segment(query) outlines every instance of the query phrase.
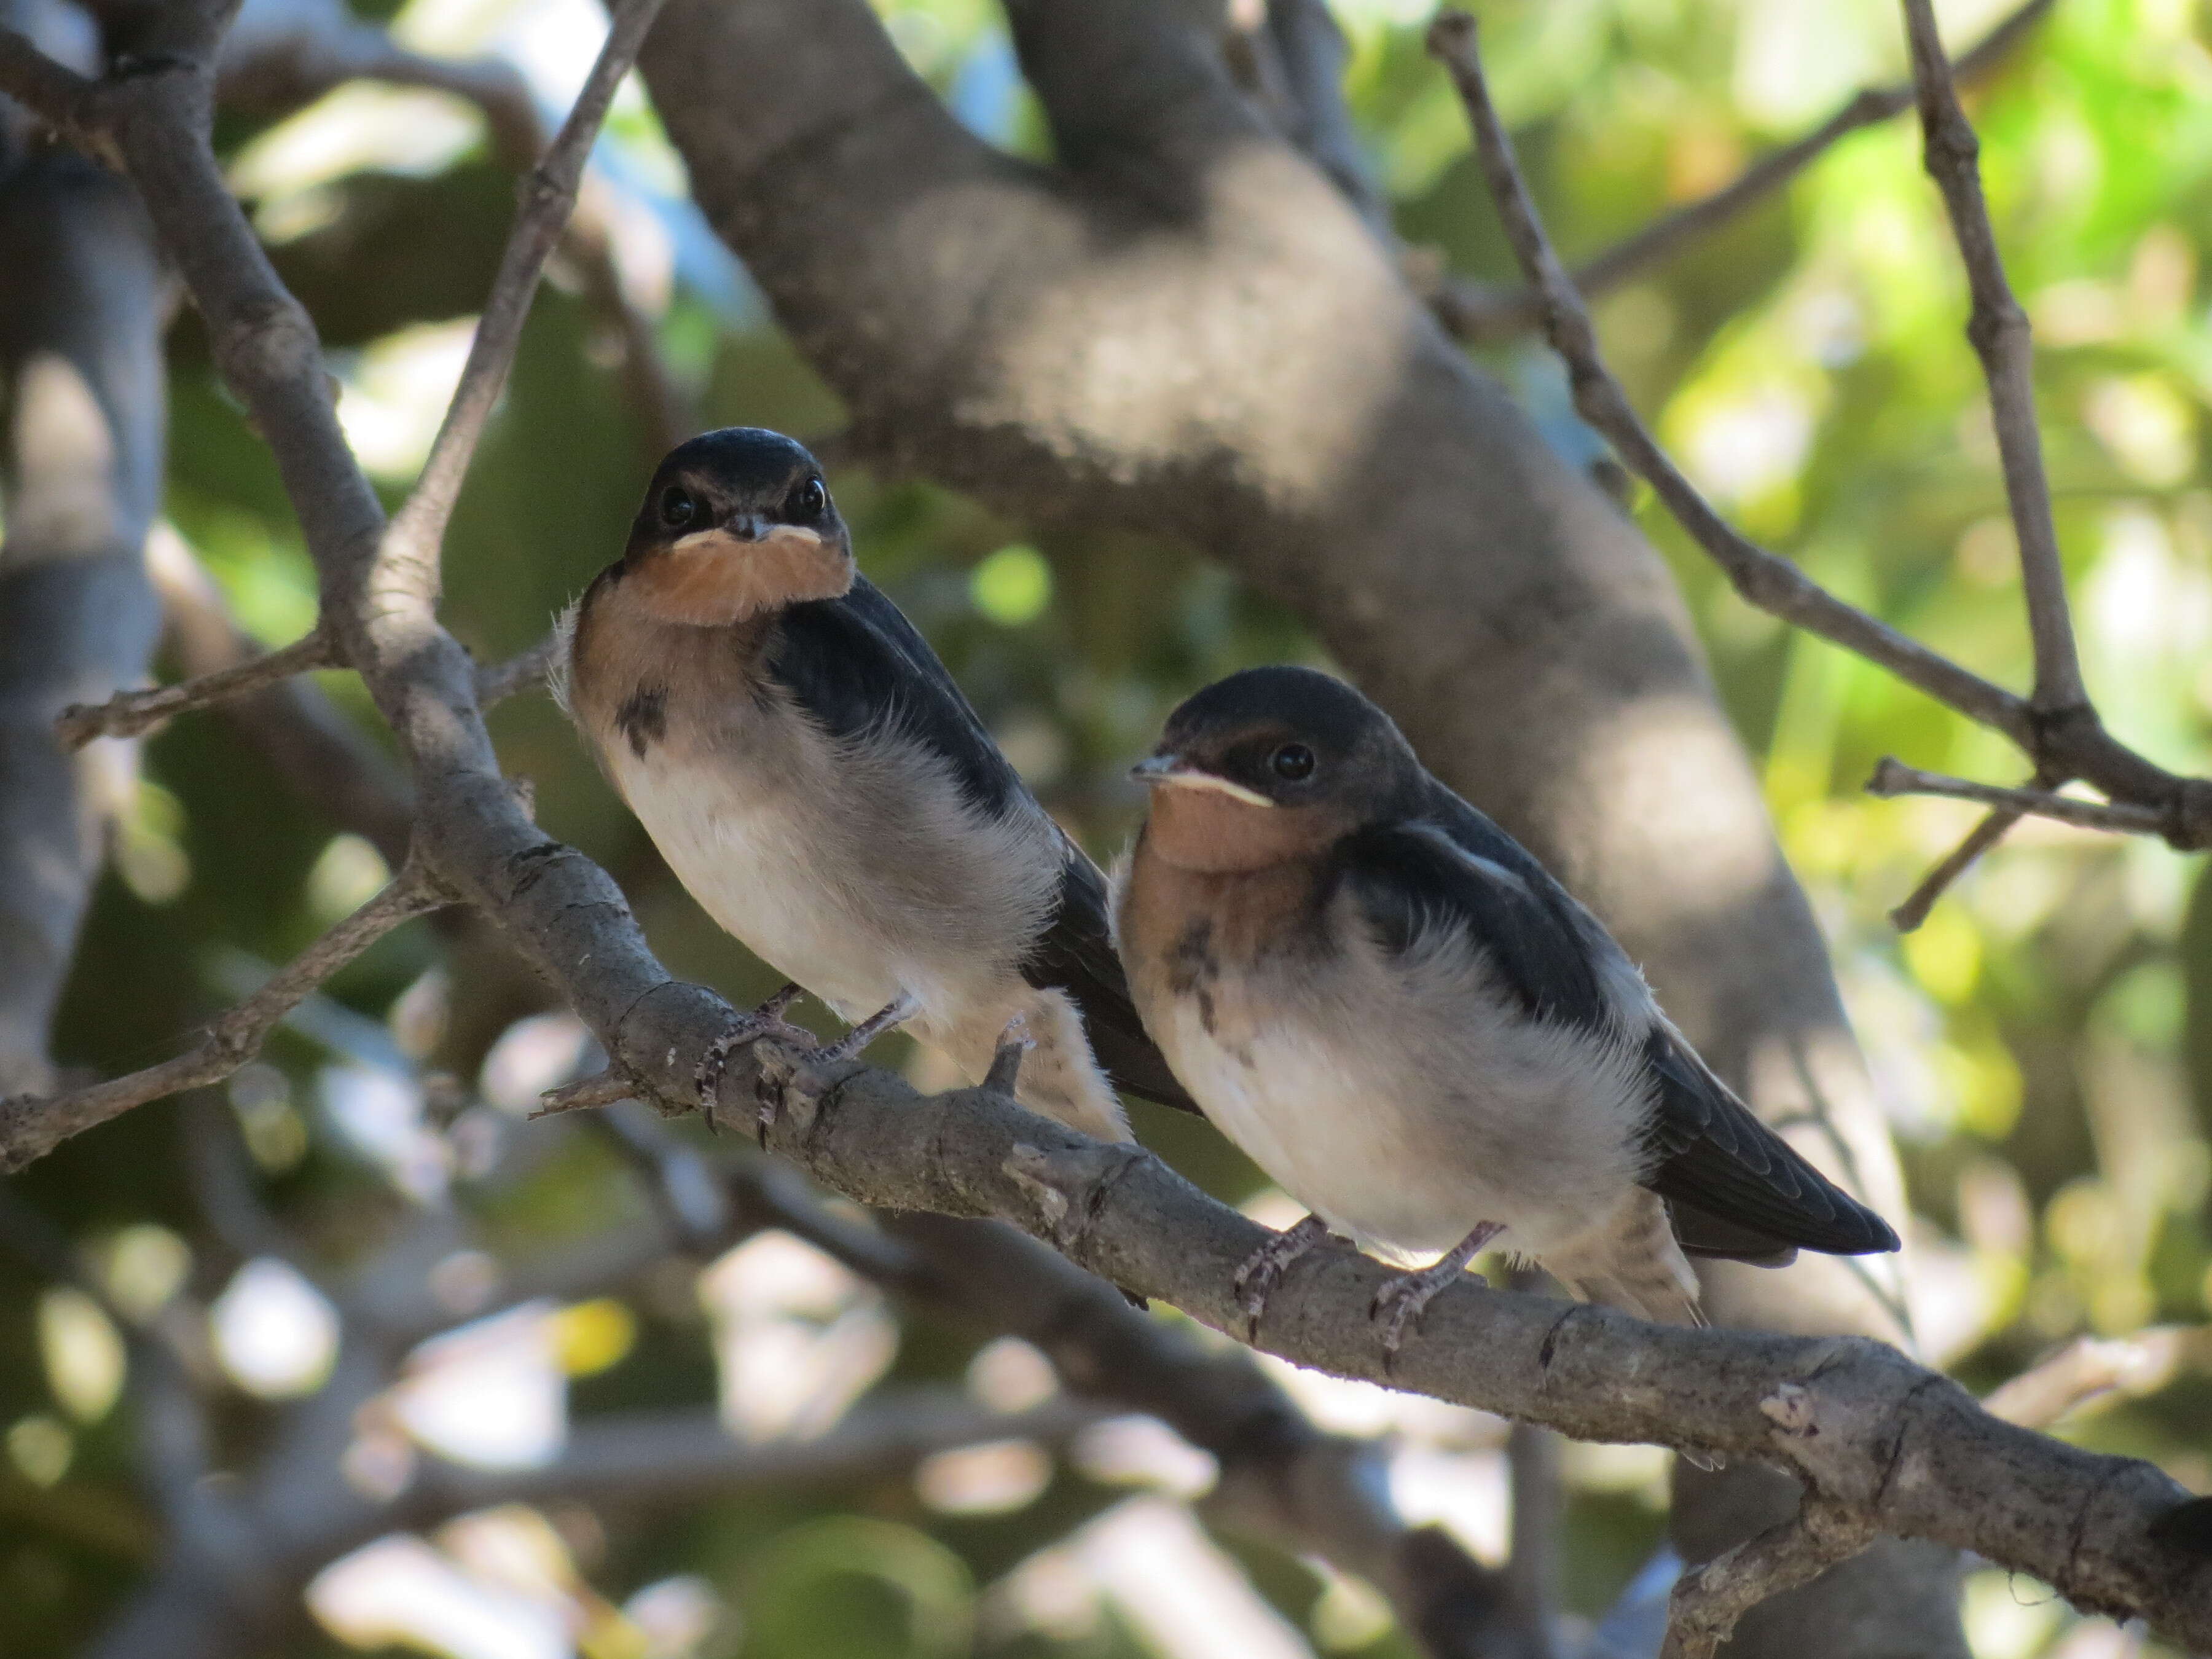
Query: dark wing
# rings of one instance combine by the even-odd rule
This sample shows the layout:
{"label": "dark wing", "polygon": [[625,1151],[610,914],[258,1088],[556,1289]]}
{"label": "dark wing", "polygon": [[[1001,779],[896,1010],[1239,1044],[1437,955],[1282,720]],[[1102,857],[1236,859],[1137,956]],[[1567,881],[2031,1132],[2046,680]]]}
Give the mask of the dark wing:
{"label": "dark wing", "polygon": [[[1360,832],[1345,843],[1344,872],[1384,941],[1400,950],[1437,922],[1457,925],[1486,950],[1500,975],[1533,1015],[1593,1028],[1645,1017],[1644,1010],[1613,1007],[1600,980],[1601,953],[1619,950],[1601,928],[1518,842],[1439,784],[1422,819]],[[1830,1182],[1749,1111],[1663,1020],[1652,1031],[1644,1051],[1656,1086],[1657,1107],[1645,1133],[1653,1165],[1644,1183],[1670,1201],[1685,1247],[1701,1254],[1778,1261],[1793,1246],[1840,1255],[1898,1249],[1898,1237],[1882,1218]]]}
{"label": "dark wing", "polygon": [[1338,872],[1387,946],[1402,951],[1437,926],[1456,927],[1483,947],[1506,987],[1531,1016],[1597,1029],[1615,1018],[1601,988],[1595,951],[1607,946],[1572,899],[1529,854],[1493,823],[1438,787],[1446,799],[1423,818],[1368,828],[1346,838],[1338,849]]}
{"label": "dark wing", "polygon": [[[781,618],[767,658],[771,673],[807,711],[839,738],[854,738],[896,713],[899,730],[945,760],[969,798],[990,813],[1042,812],[930,646],[894,604],[864,577],[857,577],[847,596],[793,606]],[[1095,865],[1062,836],[1063,873],[1054,915],[1023,966],[1028,983],[1066,990],[1084,1017],[1095,1056],[1115,1086],[1186,1111],[1199,1111],[1143,1030],[1109,934],[1105,881]]]}
{"label": "dark wing", "polygon": [[1180,1084],[1144,1029],[1133,1002],[1121,962],[1109,939],[1107,882],[1096,866],[1072,843],[1066,846],[1059,897],[1052,920],[1023,965],[1024,975],[1033,987],[1061,988],[1075,1001],[1083,1017],[1094,1055],[1115,1088],[1196,1115],[1200,1109]]}
{"label": "dark wing", "polygon": [[1651,1033],[1644,1050],[1659,1089],[1658,1106],[1647,1132],[1647,1147],[1656,1161],[1644,1182],[1673,1205],[1686,1245],[1696,1249],[1702,1222],[1718,1224],[1705,1227],[1700,1253],[1756,1257],[1757,1240],[1742,1235],[1765,1235],[1768,1251],[1791,1245],[1844,1255],[1899,1249],[1899,1237],[1883,1218],[1829,1181],[1750,1111],[1670,1027],[1662,1023]]}
{"label": "dark wing", "polygon": [[930,646],[894,604],[863,576],[843,598],[791,606],[778,621],[766,658],[771,674],[834,735],[849,739],[881,723],[895,711],[900,729],[946,761],[969,797],[987,810],[1002,816],[1029,801],[1028,792]]}

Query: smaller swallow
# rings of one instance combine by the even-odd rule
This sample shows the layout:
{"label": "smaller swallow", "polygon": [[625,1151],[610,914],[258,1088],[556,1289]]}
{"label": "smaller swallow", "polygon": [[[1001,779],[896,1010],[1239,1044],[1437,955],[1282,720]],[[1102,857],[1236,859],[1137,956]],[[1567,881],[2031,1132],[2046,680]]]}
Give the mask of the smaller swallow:
{"label": "smaller swallow", "polygon": [[1428,773],[1385,714],[1343,682],[1310,670],[1274,666],[1241,672],[1197,693],[1171,714],[1158,751],[1134,771],[1152,788],[1148,818],[1117,882],[1115,933],[1144,1023],[1206,1115],[1312,1214],[1246,1263],[1237,1289],[1256,1330],[1269,1289],[1294,1257],[1334,1231],[1395,1262],[1437,1259],[1390,1282],[1376,1301],[1391,1353],[1423,1306],[1492,1242],[1537,1261],[1574,1295],[1656,1320],[1702,1324],[1690,1254],[1783,1265],[1801,1248],[1846,1255],[1898,1249],[1889,1224],[1822,1176],[1753,1115],[1693,1052],[1609,933],[1517,842]]}
{"label": "smaller swallow", "polygon": [[1018,1030],[1028,1046],[1013,1091],[1024,1104],[1105,1140],[1130,1138],[1116,1086],[1194,1112],[1137,1018],[1108,933],[1105,878],[1033,798],[926,641],[890,601],[857,572],[848,532],[814,458],[795,441],[768,430],[738,428],[706,433],[672,450],[653,477],[621,558],[603,571],[562,620],[556,694],[679,880],[723,928],[853,1025],[838,1054],[902,1022],[980,1082],[1003,1038]]}

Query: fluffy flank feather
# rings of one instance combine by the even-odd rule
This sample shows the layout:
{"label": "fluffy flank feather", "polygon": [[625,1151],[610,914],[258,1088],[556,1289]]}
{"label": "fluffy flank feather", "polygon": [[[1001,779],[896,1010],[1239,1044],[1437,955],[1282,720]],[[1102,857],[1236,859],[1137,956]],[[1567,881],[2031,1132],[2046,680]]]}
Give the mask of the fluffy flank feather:
{"label": "fluffy flank feather", "polygon": [[564,714],[574,718],[571,704],[572,657],[575,628],[582,601],[580,596],[570,601],[557,615],[553,626],[554,648],[545,671],[545,684],[550,696]]}

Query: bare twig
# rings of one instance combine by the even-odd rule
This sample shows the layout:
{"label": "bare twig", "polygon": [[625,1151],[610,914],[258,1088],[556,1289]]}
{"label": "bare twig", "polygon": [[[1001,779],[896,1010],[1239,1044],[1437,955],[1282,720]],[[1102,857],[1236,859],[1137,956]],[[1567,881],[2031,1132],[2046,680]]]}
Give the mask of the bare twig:
{"label": "bare twig", "polygon": [[450,902],[450,896],[418,865],[410,864],[377,896],[319,939],[252,994],[215,1020],[198,1045],[186,1054],[128,1075],[53,1098],[19,1097],[0,1102],[0,1171],[17,1170],[42,1157],[62,1141],[143,1103],[225,1079],[251,1059],[287,1013],[329,978],[392,929]]}
{"label": "bare twig", "polygon": [[[301,674],[221,705],[220,714],[270,761],[295,793],[344,828],[367,838],[396,869],[406,857],[415,811],[413,791],[386,751],[337,706],[313,677]],[[169,653],[188,682],[258,658],[261,647],[240,626],[216,581],[173,526],[158,522],[146,541],[147,569],[163,605]]]}
{"label": "bare twig", "polygon": [[1796,567],[1750,542],[1717,514],[1657,444],[1604,364],[1587,311],[1540,225],[1487,88],[1476,50],[1474,20],[1462,12],[1441,13],[1430,32],[1431,50],[1449,67],[1467,108],[1486,178],[1522,270],[1544,298],[1547,335],[1570,372],[1577,409],[1653,488],[1689,533],[1721,567],[1740,594],[1755,606],[1879,664],[1936,698],[2027,745],[2035,742],[2033,725],[2024,700],[1954,663],[1820,587]]}
{"label": "bare twig", "polygon": [[456,391],[413,491],[390,524],[378,562],[379,580],[403,582],[414,594],[434,595],[439,586],[437,567],[444,534],[485,426],[506,383],[521,331],[547,259],[560,239],[574,204],[586,161],[617,87],[629,70],[659,7],[659,0],[633,0],[615,9],[608,37],[578,99],[550,148],[520,186],[521,204]]}
{"label": "bare twig", "polygon": [[1968,277],[1973,304],[1966,331],[1981,361],[1988,385],[2010,514],[2017,533],[2035,663],[2032,706],[2038,714],[2057,714],[2087,708],[2088,699],[2078,662],[2035,410],[2030,323],[2006,279],[1978,171],[1978,140],[1965,115],[1939,36],[1930,0],[1903,0],[1915,85],[1924,137],[1925,166],[1943,197]]}
{"label": "bare twig", "polygon": [[319,626],[291,644],[179,684],[143,690],[119,692],[102,705],[71,705],[57,720],[57,731],[64,745],[75,750],[99,737],[130,737],[146,732],[176,714],[210,707],[260,690],[301,673],[337,665],[333,641]]}
{"label": "bare twig", "polygon": [[475,678],[479,706],[488,708],[543,682],[557,649],[557,640],[550,634],[526,649],[501,662],[480,666]]}
{"label": "bare twig", "polygon": [[1890,921],[1899,933],[1911,933],[1923,925],[1938,900],[1978,860],[2000,842],[2026,814],[2010,807],[1997,807],[1984,817],[1958,845],[1930,870],[1905,900],[1890,911]]}
{"label": "bare twig", "polygon": [[2141,1397],[2158,1392],[2184,1370],[2212,1371],[2212,1327],[2155,1327],[2118,1339],[2081,1338],[1992,1392],[1983,1402],[1985,1410],[2002,1419],[2031,1428],[2046,1428],[2086,1406],[2117,1395]]}
{"label": "bare twig", "polygon": [[2088,801],[2042,789],[1992,786],[1909,767],[1891,757],[1884,757],[1866,786],[1868,793],[1885,798],[1909,795],[1930,795],[1974,801],[2019,814],[2047,817],[2081,827],[2119,833],[2160,835],[2167,828],[2166,815],[2156,809],[2129,804]]}
{"label": "bare twig", "polygon": [[[1801,137],[1759,158],[1730,183],[1652,222],[1575,269],[1574,286],[1586,298],[1608,292],[1767,199],[1845,136],[1892,118],[1913,105],[1911,84],[1863,88],[1825,121]],[[1447,280],[1432,298],[1432,306],[1448,331],[1475,343],[1502,339],[1537,326],[1544,320],[1545,301],[1540,290],[1533,288],[1502,289],[1462,278]],[[2051,6],[2054,0],[2026,0],[1951,65],[1957,81],[1970,83],[1994,69]]]}
{"label": "bare twig", "polygon": [[[1791,565],[1742,537],[1706,501],[1654,439],[1603,362],[1588,313],[1539,222],[1482,75],[1472,18],[1447,11],[1431,27],[1431,50],[1449,67],[1465,103],[1489,186],[1522,269],[1544,300],[1547,336],[1569,369],[1577,409],[1641,476],[1748,603],[1884,667],[1948,707],[2007,736],[2029,755],[2041,777],[2085,779],[2112,798],[2117,805],[2097,825],[2157,834],[2184,851],[2212,843],[2212,781],[2170,775],[2110,738],[2085,697],[2063,698],[2071,658],[2070,635],[2062,652],[2051,649],[2060,635],[2039,623],[2038,696],[2028,700],[1993,684],[1834,597]],[[1923,887],[1924,903],[1984,848],[1971,843]],[[2024,348],[2009,337],[1991,372],[2024,373],[2010,364]],[[2055,601],[2031,597],[2031,611],[2064,620],[2063,587]],[[2044,802],[2002,795],[1973,797],[2039,811]],[[2009,390],[2002,396],[2007,409],[2033,409]],[[2040,483],[2039,461],[2024,483]],[[2074,807],[2062,805],[2054,814],[2074,817]]]}
{"label": "bare twig", "polygon": [[[220,61],[217,91],[223,106],[248,108],[268,116],[286,112],[349,81],[362,79],[442,90],[469,101],[483,114],[495,152],[502,165],[521,173],[538,163],[548,139],[528,85],[511,64],[497,58],[446,58],[418,53],[398,45],[384,28],[354,17],[340,0],[252,0],[242,9]],[[622,379],[647,447],[656,459],[695,429],[695,416],[669,371],[651,322],[628,297],[615,256],[606,191],[584,185],[561,240],[562,253],[575,267],[586,305],[622,339]]]}
{"label": "bare twig", "polygon": [[1681,1577],[1672,1593],[1670,1619],[1660,1659],[1712,1659],[1742,1614],[1770,1596],[1803,1583],[1866,1547],[1874,1536],[1860,1517],[1843,1508],[1809,1494],[1796,1516],[1761,1533]]}

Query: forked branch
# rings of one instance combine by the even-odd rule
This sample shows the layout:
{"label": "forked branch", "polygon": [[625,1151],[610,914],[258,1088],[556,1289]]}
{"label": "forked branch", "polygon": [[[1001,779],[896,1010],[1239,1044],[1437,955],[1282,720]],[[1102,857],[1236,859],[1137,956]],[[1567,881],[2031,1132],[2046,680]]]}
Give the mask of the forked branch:
{"label": "forked branch", "polygon": [[216,1018],[193,1049],[152,1066],[53,1098],[20,1096],[0,1102],[0,1173],[16,1170],[46,1155],[61,1142],[137,1107],[188,1089],[223,1081],[252,1059],[283,1018],[315,990],[395,927],[450,902],[450,896],[421,865],[410,861],[383,890],[270,977],[257,992]]}
{"label": "forked branch", "polygon": [[[1656,441],[1605,364],[1587,309],[1545,233],[1486,84],[1472,17],[1447,11],[1431,26],[1430,48],[1449,69],[1467,109],[1485,175],[1519,263],[1543,302],[1547,337],[1567,367],[1577,410],[1636,471],[1749,604],[1882,666],[1953,709],[2008,737],[2033,760],[2039,779],[2052,784],[2080,777],[2104,792],[2113,805],[2096,808],[2042,791],[1981,791],[1970,796],[2006,808],[2158,835],[2184,851],[2212,845],[2212,782],[2171,775],[2111,738],[2081,691],[2043,479],[2027,373],[2025,318],[2015,329],[2003,321],[2004,291],[1977,183],[1966,200],[1955,160],[1944,160],[1941,174],[1962,195],[1954,219],[1989,246],[1967,256],[1992,322],[1978,326],[2000,427],[2017,428],[2006,475],[2019,530],[2039,665],[2035,695],[2026,699],[1978,675],[1832,595],[1794,565],[1753,543],[1720,516]],[[1901,921],[1915,923],[1940,891],[2017,820],[1993,813],[1899,909]],[[1957,101],[1941,51],[1916,47],[1916,71],[1937,100]],[[1957,149],[1955,125],[1946,117],[1938,124],[1945,143]]]}
{"label": "forked branch", "polygon": [[100,737],[127,738],[145,733],[179,713],[210,708],[263,690],[300,673],[338,665],[334,641],[319,626],[291,644],[195,678],[148,690],[120,692],[98,706],[71,705],[57,719],[56,730],[64,747],[76,750]]}

